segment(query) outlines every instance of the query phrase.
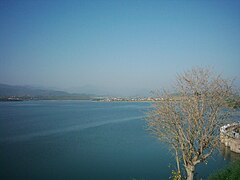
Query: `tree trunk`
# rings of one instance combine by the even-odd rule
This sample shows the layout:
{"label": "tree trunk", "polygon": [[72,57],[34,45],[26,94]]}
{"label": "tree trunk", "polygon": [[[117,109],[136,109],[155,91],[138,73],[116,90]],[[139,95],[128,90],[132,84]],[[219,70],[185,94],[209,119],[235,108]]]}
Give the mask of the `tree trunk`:
{"label": "tree trunk", "polygon": [[187,180],[193,180],[194,176],[195,166],[188,165],[186,168],[187,174]]}

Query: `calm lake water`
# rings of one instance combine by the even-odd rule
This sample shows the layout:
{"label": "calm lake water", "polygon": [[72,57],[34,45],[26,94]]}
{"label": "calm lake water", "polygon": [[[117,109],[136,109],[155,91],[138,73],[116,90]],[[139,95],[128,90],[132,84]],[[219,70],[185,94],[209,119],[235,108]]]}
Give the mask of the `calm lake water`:
{"label": "calm lake water", "polygon": [[[168,179],[172,169],[169,165],[174,165],[174,158],[168,150],[167,146],[161,143],[146,131],[146,125],[144,119],[144,112],[150,107],[150,103],[136,102],[101,102],[79,101],[27,101],[23,102],[0,102],[0,179],[82,179],[86,180],[91,179],[114,179],[129,180],[133,178],[140,179]],[[240,156],[231,152],[227,149],[223,149],[219,152],[216,152],[212,159],[209,159],[208,165],[202,165],[197,168],[198,177],[206,178],[213,171],[223,167],[233,158]],[[237,113],[234,118],[239,120],[239,116]]]}

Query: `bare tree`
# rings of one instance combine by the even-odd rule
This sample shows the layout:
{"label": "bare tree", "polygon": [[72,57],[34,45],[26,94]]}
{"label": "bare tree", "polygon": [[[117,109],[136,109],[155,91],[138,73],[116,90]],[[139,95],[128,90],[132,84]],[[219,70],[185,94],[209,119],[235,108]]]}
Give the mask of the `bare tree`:
{"label": "bare tree", "polygon": [[219,128],[222,123],[228,116],[228,111],[222,109],[227,106],[226,100],[232,97],[232,82],[224,79],[219,75],[214,75],[209,69],[201,68],[194,68],[177,76],[176,91],[177,96],[165,91],[161,97],[161,100],[154,103],[153,108],[148,114],[147,123],[150,130],[152,132],[162,141],[168,143],[174,152],[176,159],[178,176],[176,179],[182,179],[180,168],[182,162],[187,177],[187,180],[192,180],[194,176],[195,168],[198,163],[205,162],[219,143]]}

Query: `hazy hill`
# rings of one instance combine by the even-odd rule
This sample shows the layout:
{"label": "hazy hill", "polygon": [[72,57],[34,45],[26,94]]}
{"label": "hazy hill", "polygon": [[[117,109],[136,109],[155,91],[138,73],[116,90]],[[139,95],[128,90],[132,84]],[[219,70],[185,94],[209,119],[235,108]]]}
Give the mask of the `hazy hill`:
{"label": "hazy hill", "polygon": [[33,87],[27,86],[15,86],[3,84],[0,84],[0,96],[64,96],[69,95],[69,93],[62,91],[47,90],[39,89]]}
{"label": "hazy hill", "polygon": [[52,90],[48,90],[37,88],[36,88],[29,86],[16,86],[4,84],[0,84],[0,97],[4,97],[15,96],[22,97],[26,96],[31,97],[45,97],[45,99],[56,99],[54,98],[61,99],[89,99],[90,97],[90,95],[86,94],[72,94],[67,92],[61,91]]}

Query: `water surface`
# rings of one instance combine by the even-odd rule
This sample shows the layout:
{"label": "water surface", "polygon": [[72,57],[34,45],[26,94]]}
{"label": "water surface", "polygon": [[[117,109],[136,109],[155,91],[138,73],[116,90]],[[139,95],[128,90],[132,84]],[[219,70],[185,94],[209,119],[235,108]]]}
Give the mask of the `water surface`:
{"label": "water surface", "polygon": [[[149,108],[150,104],[141,102],[102,102],[80,101],[27,101],[23,102],[0,102],[0,179],[108,179],[132,179],[133,177],[139,179],[143,178],[148,179],[168,179],[172,169],[169,165],[174,164],[174,158],[169,151],[166,145],[159,143],[157,139],[149,134],[146,130],[144,118],[144,112]],[[213,158],[209,160],[208,165],[203,165],[197,168],[199,176],[206,178],[208,174],[217,169],[225,166],[229,160],[223,157],[220,153],[216,153]]]}

